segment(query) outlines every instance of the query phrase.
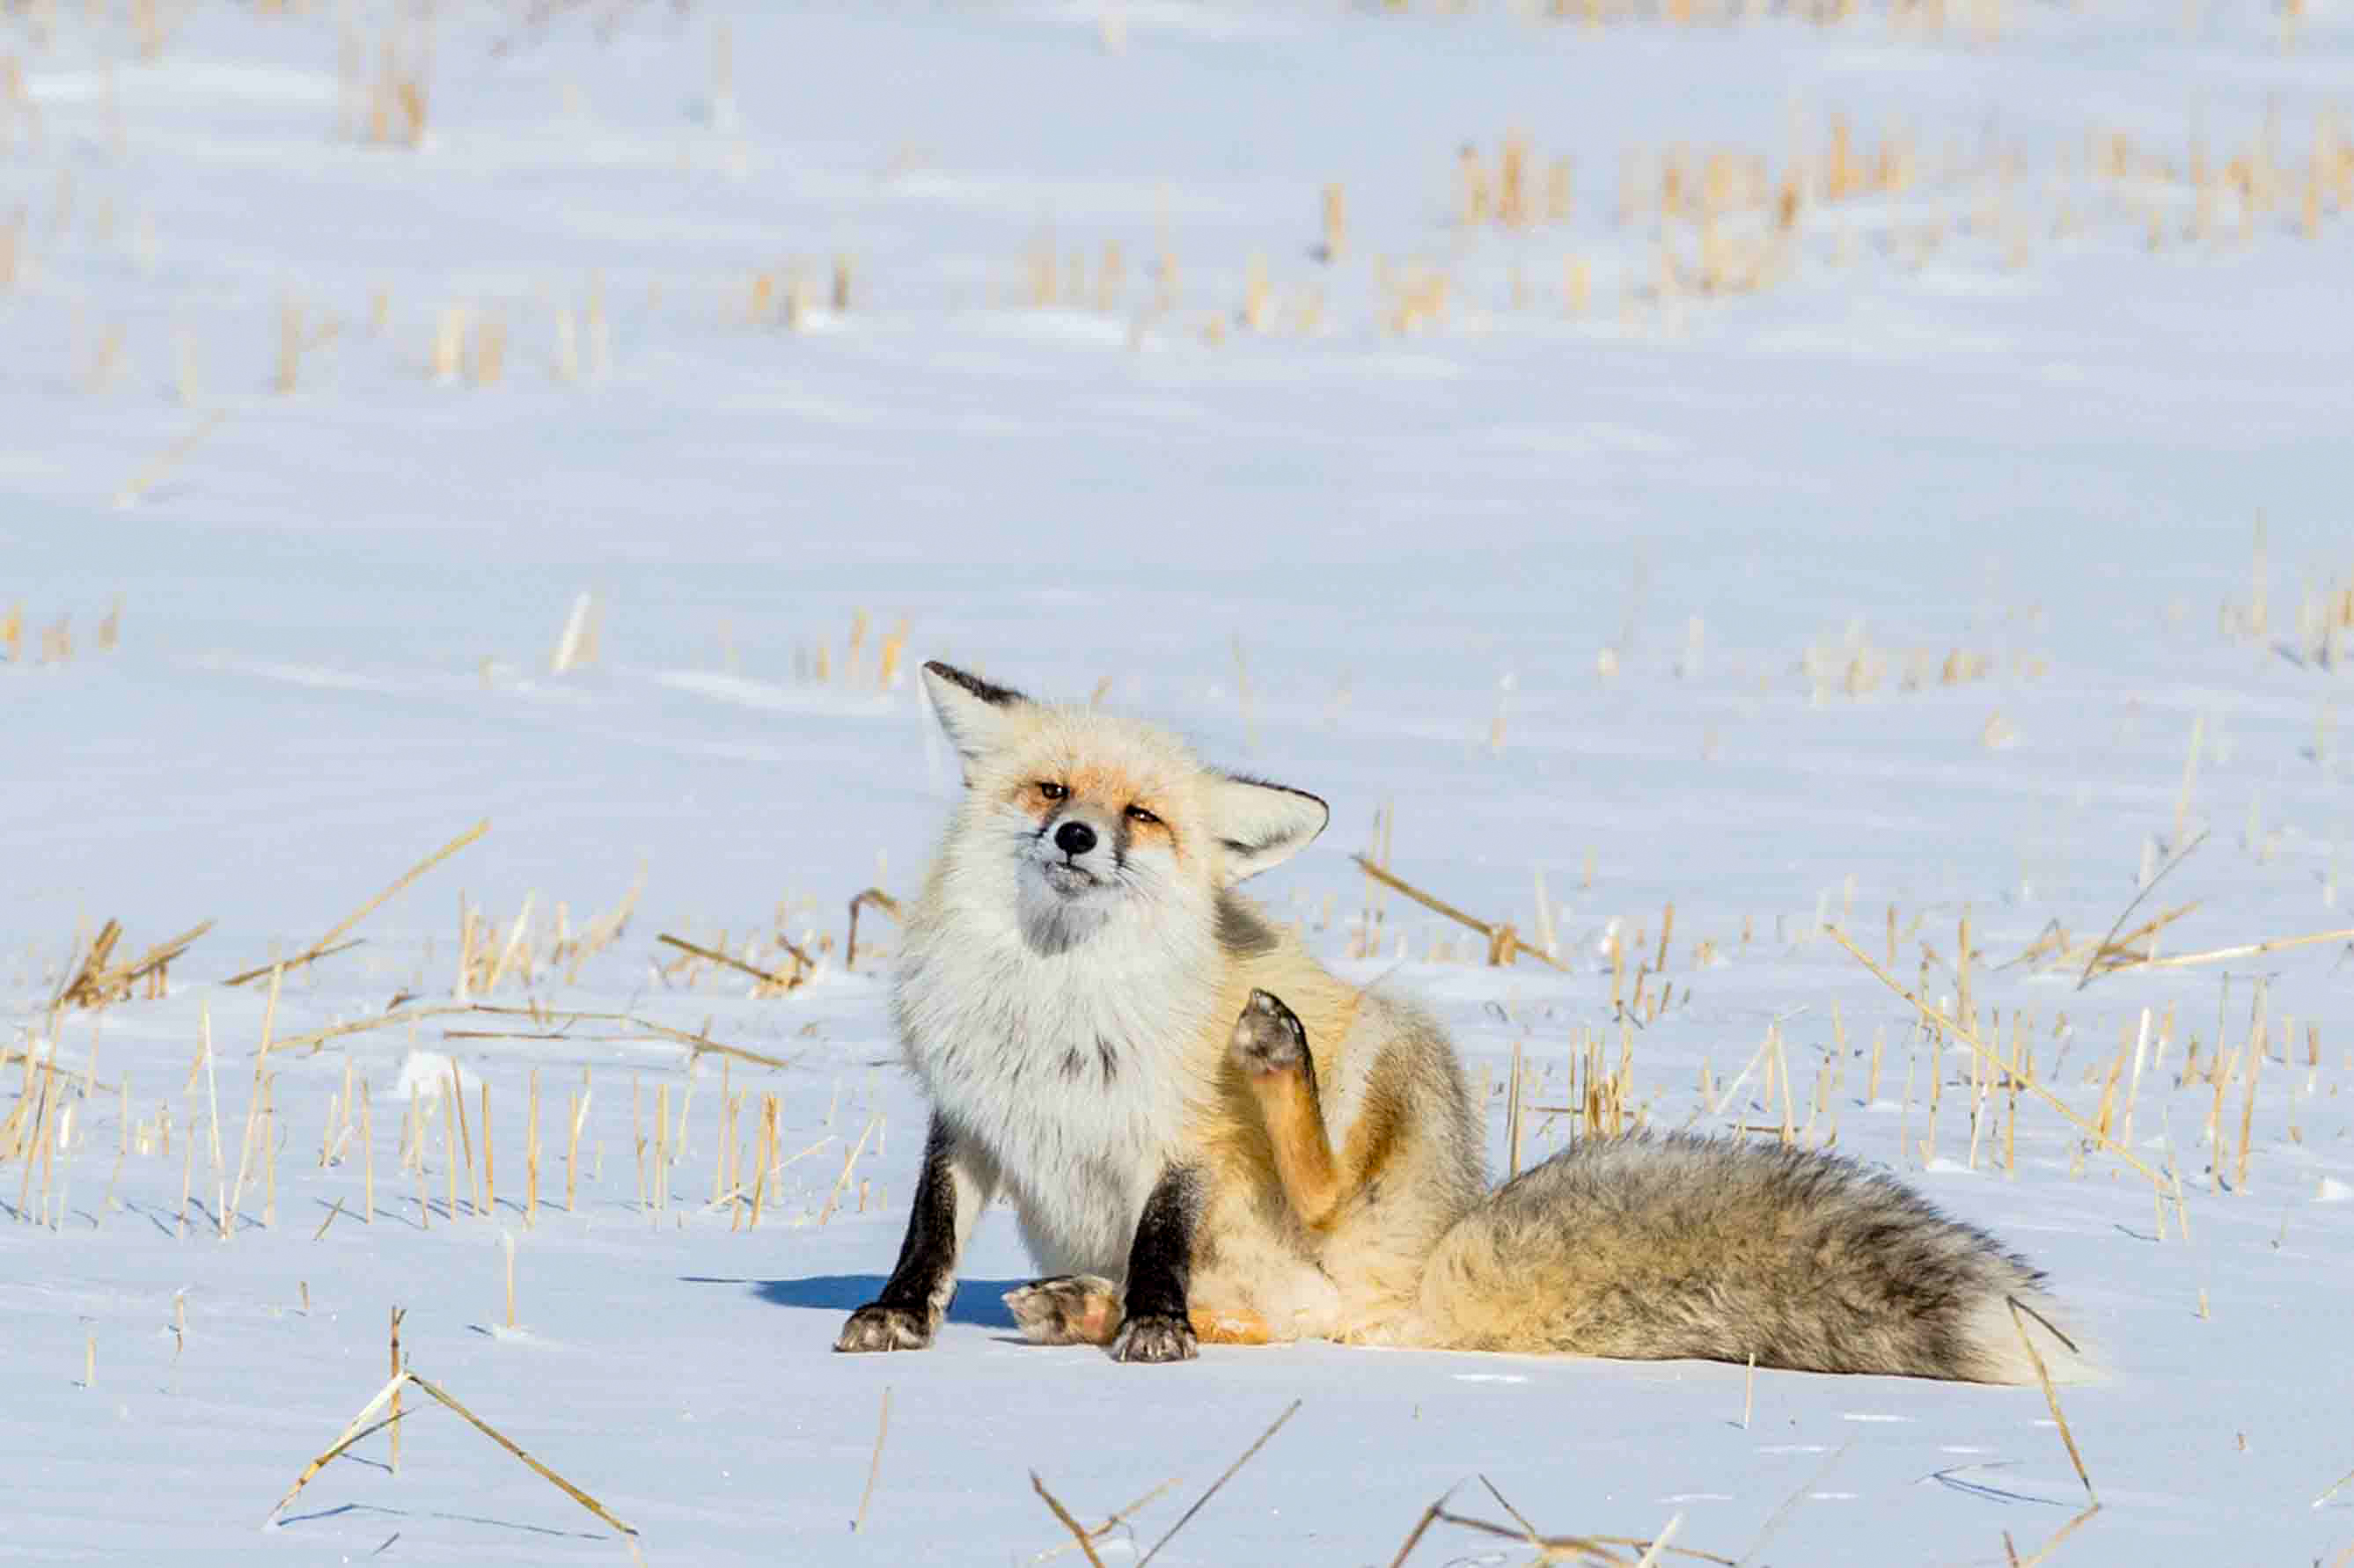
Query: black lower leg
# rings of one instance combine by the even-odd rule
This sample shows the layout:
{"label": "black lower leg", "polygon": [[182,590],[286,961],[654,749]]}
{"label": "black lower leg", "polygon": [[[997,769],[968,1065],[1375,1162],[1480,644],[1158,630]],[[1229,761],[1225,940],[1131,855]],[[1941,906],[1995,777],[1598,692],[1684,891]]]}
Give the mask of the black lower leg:
{"label": "black lower leg", "polygon": [[958,1249],[957,1190],[949,1167],[954,1152],[953,1135],[938,1115],[932,1118],[907,1232],[896,1265],[875,1301],[854,1311],[835,1346],[842,1351],[914,1349],[927,1346],[953,1298]]}
{"label": "black lower leg", "polygon": [[1188,1296],[1194,1234],[1200,1206],[1199,1176],[1190,1167],[1173,1166],[1164,1172],[1146,1202],[1132,1245],[1126,1286],[1124,1324],[1113,1351],[1124,1362],[1154,1362],[1191,1359],[1197,1353],[1194,1332],[1188,1319]]}

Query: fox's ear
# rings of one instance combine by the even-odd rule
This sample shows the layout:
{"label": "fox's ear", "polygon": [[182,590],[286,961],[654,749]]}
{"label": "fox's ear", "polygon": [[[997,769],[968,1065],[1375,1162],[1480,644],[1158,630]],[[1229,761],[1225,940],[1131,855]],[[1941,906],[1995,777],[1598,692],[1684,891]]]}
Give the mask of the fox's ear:
{"label": "fox's ear", "polygon": [[1210,825],[1224,848],[1229,882],[1238,882],[1278,864],[1307,846],[1321,832],[1330,818],[1325,801],[1306,792],[1247,778],[1225,775],[1213,784],[1209,804]]}
{"label": "fox's ear", "polygon": [[1004,736],[1014,710],[1027,705],[1029,700],[1018,692],[991,683],[935,660],[924,664],[924,683],[939,725],[969,768],[974,761],[996,748]]}

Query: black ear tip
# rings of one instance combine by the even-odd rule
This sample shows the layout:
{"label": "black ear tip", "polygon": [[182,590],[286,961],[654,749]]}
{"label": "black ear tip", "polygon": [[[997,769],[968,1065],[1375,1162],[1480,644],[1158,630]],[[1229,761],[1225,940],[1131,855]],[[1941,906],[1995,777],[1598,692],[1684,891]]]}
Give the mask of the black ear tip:
{"label": "black ear tip", "polygon": [[1318,832],[1330,823],[1331,813],[1331,806],[1324,799],[1309,791],[1288,786],[1273,786],[1308,802],[1315,808],[1320,817]]}
{"label": "black ear tip", "polygon": [[1002,705],[1026,700],[1021,693],[1011,688],[997,685],[940,661],[933,660],[925,662],[923,668],[928,674],[953,685],[972,697],[993,705]]}

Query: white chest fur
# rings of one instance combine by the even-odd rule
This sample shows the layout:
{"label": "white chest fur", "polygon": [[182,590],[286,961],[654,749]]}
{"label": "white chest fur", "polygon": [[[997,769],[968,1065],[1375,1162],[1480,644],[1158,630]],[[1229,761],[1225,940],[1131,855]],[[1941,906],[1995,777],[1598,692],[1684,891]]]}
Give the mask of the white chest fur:
{"label": "white chest fur", "polygon": [[1198,941],[1154,924],[1121,922],[1059,951],[1042,950],[1004,900],[960,900],[952,888],[937,892],[910,924],[895,1000],[907,1055],[938,1112],[989,1154],[1038,1266],[1045,1272],[1123,1276],[1136,1223],[1148,1195],[1179,1145],[1188,1095],[1188,1053],[1203,1037],[1215,991],[1215,948],[1205,930]]}

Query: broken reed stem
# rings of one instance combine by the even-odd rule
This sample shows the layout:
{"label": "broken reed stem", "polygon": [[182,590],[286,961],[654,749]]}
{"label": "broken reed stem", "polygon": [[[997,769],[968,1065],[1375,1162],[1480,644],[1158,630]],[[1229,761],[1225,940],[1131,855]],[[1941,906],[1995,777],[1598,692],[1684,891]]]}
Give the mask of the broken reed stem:
{"label": "broken reed stem", "polygon": [[[1437,1504],[1426,1516],[1430,1521],[1448,1523],[1484,1534],[1535,1547],[1540,1554],[1532,1563],[1567,1562],[1574,1553],[1580,1561],[1627,1562],[1607,1551],[1612,1545],[1647,1549],[1656,1544],[1665,1552],[1737,1568],[1734,1559],[1666,1545],[1663,1540],[1655,1542],[1628,1538],[1593,1536],[1541,1536],[1531,1528],[1523,1517],[1505,1504],[1519,1527],[1511,1529],[1489,1520],[1455,1513]],[[1419,1538],[1420,1526],[1409,1542]]]}
{"label": "broken reed stem", "polygon": [[1853,1444],[1852,1439],[1831,1453],[1797,1489],[1788,1494],[1767,1518],[1736,1563],[1748,1563],[1755,1560],[1801,1499],[1814,1492],[1841,1461]]}
{"label": "broken reed stem", "polygon": [[2203,831],[2168,859],[2129,902],[2100,942],[2095,944],[2076,988],[2080,991],[2100,974],[2110,971],[2096,969],[2101,955],[2111,948],[2126,921],[2164,878],[2206,841],[2210,832]]}
{"label": "broken reed stem", "polygon": [[1783,1111],[1779,1140],[1786,1148],[1794,1142],[1794,1111],[1790,1078],[1782,1038],[1776,1022],[1769,1024],[1768,1036],[1773,1053],[1773,1061],[1780,1081]]}
{"label": "broken reed stem", "polygon": [[730,1189],[726,1179],[729,1156],[733,1144],[730,1108],[729,1074],[732,1065],[723,1059],[723,1072],[717,1115],[717,1135],[715,1139],[714,1175],[712,1206],[716,1208],[723,1201],[722,1194]]}
{"label": "broken reed stem", "polygon": [[[708,948],[668,934],[657,936],[658,941],[693,955],[737,969],[770,985],[789,990],[801,982],[799,970],[789,976],[763,969],[722,952]],[[805,965],[808,961],[799,949],[785,942],[786,949],[793,955],[798,965]]]}
{"label": "broken reed stem", "polygon": [[[329,1040],[445,1014],[476,1011],[469,1003],[437,1004],[348,1022],[280,1042],[275,1049],[285,1051],[304,1047],[314,1047]],[[345,948],[335,948],[321,954],[342,951]]]}
{"label": "broken reed stem", "polygon": [[[1090,1541],[1101,1538],[1178,1484],[1180,1478],[1172,1476],[1107,1516],[1103,1522],[1086,1533]],[[1061,1549],[1057,1548],[1050,1556],[1059,1554]]]}
{"label": "broken reed stem", "polygon": [[393,1381],[391,1414],[397,1419],[390,1435],[390,1471],[397,1476],[398,1468],[401,1428],[396,1422],[401,1412],[399,1393],[403,1372],[400,1347],[400,1329],[406,1309],[395,1305],[390,1312],[390,1369]]}
{"label": "broken reed stem", "polygon": [[2354,927],[2283,938],[2277,938],[2249,945],[2161,958],[2144,958],[2121,963],[2101,972],[2107,973],[2128,969],[2180,967],[2261,955],[2332,941],[2354,942]]}
{"label": "broken reed stem", "polygon": [[224,985],[239,986],[272,970],[302,967],[320,957],[340,937],[434,866],[482,837],[489,831],[490,821],[487,818],[422,860],[298,956],[276,965],[264,965],[225,980]]}
{"label": "broken reed stem", "polygon": [[2128,960],[2140,957],[2129,950],[2135,943],[2152,938],[2172,923],[2194,912],[2201,906],[2198,900],[2168,910],[2144,922],[2130,931],[2105,945],[2112,956],[2121,955]]}
{"label": "broken reed stem", "polygon": [[397,1397],[407,1377],[406,1373],[397,1372],[343,1430],[333,1444],[306,1466],[290,1489],[270,1510],[264,1524],[274,1523],[284,1510],[322,1468],[364,1436],[368,1424],[373,1416]]}
{"label": "broken reed stem", "polygon": [[2018,1568],[2035,1568],[2045,1561],[2079,1528],[2101,1511],[2101,1506],[2094,1502],[2069,1520],[2030,1557],[2020,1561]]}
{"label": "broken reed stem", "polygon": [[758,1167],[756,1173],[751,1198],[750,1228],[757,1230],[762,1214],[767,1178],[776,1158],[776,1136],[778,1128],[779,1102],[774,1095],[763,1094],[761,1103],[761,1128],[759,1138]]}
{"label": "broken reed stem", "polygon": [[862,1531],[879,1474],[880,1460],[887,1433],[890,1398],[890,1390],[887,1384],[883,1390],[877,1436],[870,1462],[870,1467],[857,1511],[851,1527],[854,1534]]}
{"label": "broken reed stem", "polygon": [[1402,1568],[1428,1529],[1443,1516],[1446,1504],[1451,1498],[1454,1488],[1426,1507],[1392,1560],[1387,1568]]}
{"label": "broken reed stem", "polygon": [[1483,1473],[1477,1476],[1482,1487],[1522,1531],[1525,1538],[1534,1540],[1538,1534],[1532,1523],[1509,1501],[1490,1478]]}
{"label": "broken reed stem", "polygon": [[458,1213],[458,1194],[457,1179],[459,1147],[457,1140],[458,1118],[461,1110],[456,1086],[456,1071],[453,1064],[451,1075],[451,1090],[443,1096],[444,1112],[444,1161],[449,1216],[453,1224]]}
{"label": "broken reed stem", "polygon": [[526,1139],[526,1194],[525,1220],[527,1228],[535,1224],[540,1148],[539,1125],[539,1075],[537,1067],[533,1067],[529,1075]]}
{"label": "broken reed stem", "polygon": [[1139,1562],[1138,1568],[1147,1568],[1152,1559],[1211,1499],[1221,1488],[1269,1441],[1300,1407],[1302,1401],[1295,1399],[1259,1436],[1204,1492],[1150,1548]]}
{"label": "broken reed stem", "polygon": [[1490,943],[1536,959],[1559,970],[1567,971],[1558,960],[1511,934],[1507,941],[1499,941],[1498,928],[1408,884],[1359,853],[1351,858],[1371,878],[1400,892],[1416,902],[1488,938]]}
{"label": "broken reed stem", "polygon": [[2066,1421],[2047,1368],[2025,1327],[2025,1318],[2016,1298],[2005,1298],[2015,1327],[2033,1367],[2073,1465],[2090,1499],[2097,1503],[2097,1498],[2087,1470]]}
{"label": "broken reed stem", "polygon": [[479,1417],[435,1384],[412,1372],[405,1373],[407,1381],[453,1412],[591,1513],[620,1533],[633,1558],[642,1563],[636,1530],[617,1519],[596,1499],[558,1475]]}
{"label": "broken reed stem", "polygon": [[1683,1513],[1678,1512],[1662,1527],[1635,1564],[1635,1568],[1650,1568],[1657,1563],[1661,1552],[1670,1549],[1669,1543],[1682,1526]]}
{"label": "broken reed stem", "polygon": [[566,1213],[577,1213],[577,1172],[579,1139],[591,1092],[587,1086],[586,1070],[584,1070],[584,1089],[580,1095],[573,1097],[567,1144],[566,1172]]}
{"label": "broken reed stem", "polygon": [[55,1109],[46,1118],[40,1139],[41,1185],[40,1202],[42,1213],[48,1216],[48,1224],[53,1231],[58,1228],[59,1217],[58,1210],[51,1206],[50,1194],[56,1148],[62,1124],[69,1130],[72,1107],[57,1103],[71,1090],[57,1091],[55,1082],[56,1075],[52,1071],[48,1076],[51,1092],[49,1098]]}
{"label": "broken reed stem", "polygon": [[2265,1023],[2260,1002],[2256,1027],[2249,1047],[2249,1065],[2232,1185],[2235,1191],[2245,1191],[2250,1151],[2253,1116],[2261,1069],[2265,1055],[2264,1037]]}
{"label": "broken reed stem", "polygon": [[855,1161],[882,1118],[879,1112],[872,1116],[856,1145],[853,1148],[845,1160],[843,1170],[820,1214],[818,1223],[822,1227],[829,1220],[851,1175]]}
{"label": "broken reed stem", "polygon": [[2349,1484],[2354,1482],[2354,1469],[2346,1474],[2315,1498],[2309,1506],[2313,1509],[2319,1509],[2332,1497]]}
{"label": "broken reed stem", "polygon": [[535,895],[527,895],[510,930],[508,939],[496,952],[489,973],[482,987],[484,992],[493,991],[509,969],[514,966],[528,934],[530,917]]}
{"label": "broken reed stem", "polygon": [[136,503],[142,495],[207,439],[227,418],[227,409],[217,409],[208,415],[193,429],[151,458],[118,493],[114,502],[118,508],[127,508]]}
{"label": "broken reed stem", "polygon": [[1091,1568],[1105,1568],[1094,1549],[1089,1536],[1057,1499],[1049,1491],[1036,1471],[1032,1469],[1029,1474],[1034,1490],[1069,1532]]}
{"label": "broken reed stem", "polygon": [[658,1035],[691,1045],[698,1052],[710,1052],[767,1066],[781,1069],[790,1067],[796,1059],[780,1058],[714,1041],[702,1034],[676,1029],[631,1015],[620,1015],[623,1021]]}
{"label": "broken reed stem", "polygon": [[1966,907],[1959,920],[1956,962],[1956,1008],[1959,1016],[1974,1022],[1976,1016],[1971,987],[1970,957],[1970,933],[1968,913]]}
{"label": "broken reed stem", "polygon": [[[111,958],[113,940],[106,932],[119,933],[119,925],[110,920],[98,944],[83,958],[81,967],[53,998],[51,1011],[69,1001],[87,1006],[102,1005],[106,1001],[129,996],[135,982],[148,979],[152,995],[161,995],[162,971],[211,928],[215,922],[209,918],[190,930],[150,948],[137,958],[114,965]],[[0,623],[0,645],[9,641],[5,623]],[[101,647],[111,646],[101,623]]]}
{"label": "broken reed stem", "polygon": [[[452,1150],[453,1155],[462,1151],[464,1168],[467,1172],[467,1185],[472,1190],[476,1213],[481,1214],[480,1192],[473,1156],[473,1143],[462,1090],[462,1079],[459,1065],[453,1059],[448,1074],[451,1106],[461,1140],[460,1150]],[[454,1187],[456,1165],[452,1163],[451,1179]]]}
{"label": "broken reed stem", "polygon": [[[1829,925],[1823,928],[1886,986],[1913,1005],[1925,1017],[1993,1062],[1998,1068],[2005,1067],[1999,1057],[1971,1031],[1911,992],[1853,944],[1839,927]],[[2155,1184],[2161,1179],[2126,1148],[2085,1120],[2039,1081],[2029,1078],[2023,1086],[2043,1100],[2080,1131],[2119,1158]]]}
{"label": "broken reed stem", "polygon": [[843,966],[846,970],[854,969],[857,943],[856,938],[859,914],[863,908],[870,905],[880,908],[896,920],[902,919],[902,910],[898,901],[879,887],[869,887],[853,896],[848,906],[848,928],[844,954]]}
{"label": "broken reed stem", "polygon": [[633,1146],[636,1161],[638,1205],[642,1213],[647,1209],[646,1161],[646,1140],[643,1129],[641,1085],[633,1075],[631,1107]]}
{"label": "broken reed stem", "polygon": [[258,1086],[262,1080],[267,1059],[273,1046],[275,1016],[282,991],[283,965],[273,965],[270,969],[270,985],[266,1002],[260,1045],[256,1058],[255,1077]]}
{"label": "broken reed stem", "polygon": [[666,1083],[658,1086],[655,1107],[655,1134],[653,1145],[652,1193],[656,1214],[666,1213],[668,1206],[668,1174],[672,1158],[670,1140],[670,1086]]}
{"label": "broken reed stem", "polygon": [[1524,1065],[1522,1042],[1515,1041],[1509,1082],[1511,1097],[1507,1110],[1508,1180],[1518,1175],[1521,1164],[1522,1087]]}
{"label": "broken reed stem", "polygon": [[2016,1178],[2016,1134],[2018,1120],[2018,1088],[2023,1078],[2021,1061],[2023,1048],[2018,1013],[2014,1012],[2010,1066],[2005,1076],[2007,1100],[2004,1139],[2004,1164],[2007,1178]]}
{"label": "broken reed stem", "polygon": [[260,1110],[264,1095],[264,1071],[271,1045],[275,1012],[282,980],[282,969],[273,965],[271,986],[265,1012],[260,1050],[257,1055],[253,1087],[249,1093],[248,1111],[244,1126],[238,1174],[221,1218],[223,1238],[232,1235],[234,1214],[241,1205],[243,1191],[249,1171],[256,1118]]}
{"label": "broken reed stem", "polygon": [[41,1079],[31,1123],[31,1139],[24,1147],[25,1163],[20,1181],[20,1190],[17,1206],[20,1217],[29,1219],[32,1212],[30,1208],[31,1182],[47,1123],[51,1083],[54,1077],[53,1072],[44,1074]]}

